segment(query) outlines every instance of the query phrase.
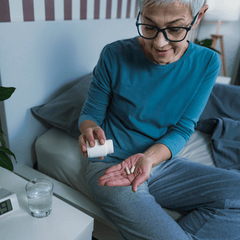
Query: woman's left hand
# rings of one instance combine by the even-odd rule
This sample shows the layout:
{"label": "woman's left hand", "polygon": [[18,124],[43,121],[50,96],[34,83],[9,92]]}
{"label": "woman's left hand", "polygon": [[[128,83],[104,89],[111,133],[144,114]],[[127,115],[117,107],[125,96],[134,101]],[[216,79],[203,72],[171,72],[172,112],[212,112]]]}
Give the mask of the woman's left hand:
{"label": "woman's left hand", "polygon": [[[105,171],[103,176],[98,179],[100,187],[101,186],[128,186],[132,185],[132,192],[136,192],[138,187],[145,181],[148,179],[152,168],[152,163],[148,161],[147,160],[144,154],[142,154],[138,153],[128,158],[119,164],[111,167]],[[127,167],[130,172],[130,174],[128,174],[126,169]],[[135,166],[135,168],[133,172],[131,172],[133,166]]]}

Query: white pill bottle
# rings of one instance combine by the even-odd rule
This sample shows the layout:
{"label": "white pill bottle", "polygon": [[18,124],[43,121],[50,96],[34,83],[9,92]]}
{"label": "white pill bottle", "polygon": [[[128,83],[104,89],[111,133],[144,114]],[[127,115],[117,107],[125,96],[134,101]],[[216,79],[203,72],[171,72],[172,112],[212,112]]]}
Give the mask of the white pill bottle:
{"label": "white pill bottle", "polygon": [[110,138],[110,140],[106,140],[104,145],[100,145],[98,141],[99,140],[95,140],[95,145],[94,147],[90,147],[87,141],[87,150],[88,158],[92,158],[103,157],[114,152],[113,142]]}

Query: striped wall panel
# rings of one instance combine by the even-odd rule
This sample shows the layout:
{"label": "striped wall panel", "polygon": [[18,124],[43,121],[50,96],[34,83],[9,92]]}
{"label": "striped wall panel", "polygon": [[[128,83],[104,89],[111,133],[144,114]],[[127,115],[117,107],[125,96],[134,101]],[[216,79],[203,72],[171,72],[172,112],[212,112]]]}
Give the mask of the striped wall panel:
{"label": "striped wall panel", "polygon": [[138,10],[138,0],[0,0],[0,22],[30,21],[47,21],[70,20],[79,20],[102,19],[113,19],[136,18]]}

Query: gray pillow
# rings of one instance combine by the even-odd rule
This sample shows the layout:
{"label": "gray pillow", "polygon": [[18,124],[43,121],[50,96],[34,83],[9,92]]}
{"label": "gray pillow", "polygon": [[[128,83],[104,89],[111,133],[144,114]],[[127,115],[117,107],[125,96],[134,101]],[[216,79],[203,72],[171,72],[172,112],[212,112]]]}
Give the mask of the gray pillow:
{"label": "gray pillow", "polygon": [[93,75],[91,73],[81,77],[77,83],[72,87],[58,96],[54,99],[45,104],[31,108],[32,113],[43,121],[53,126],[61,129],[65,131],[75,138],[78,138],[80,134],[78,127],[78,121],[80,114],[82,108],[87,97],[87,92],[89,88]]}

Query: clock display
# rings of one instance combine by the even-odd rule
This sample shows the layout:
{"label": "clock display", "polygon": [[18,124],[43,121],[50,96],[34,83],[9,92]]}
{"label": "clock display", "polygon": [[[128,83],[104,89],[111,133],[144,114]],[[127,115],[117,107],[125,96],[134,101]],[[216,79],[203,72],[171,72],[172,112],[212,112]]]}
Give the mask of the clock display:
{"label": "clock display", "polygon": [[0,202],[0,215],[4,214],[12,210],[13,209],[10,199],[7,200],[2,202]]}

